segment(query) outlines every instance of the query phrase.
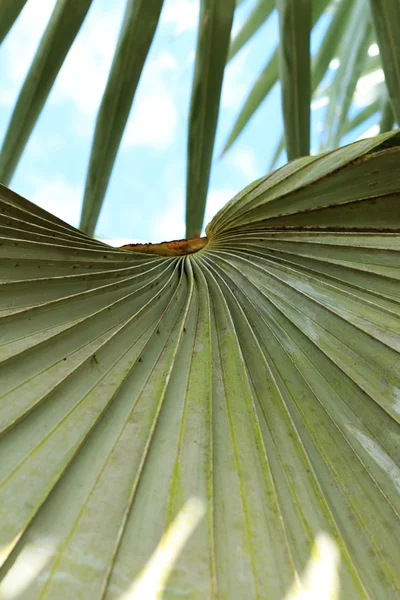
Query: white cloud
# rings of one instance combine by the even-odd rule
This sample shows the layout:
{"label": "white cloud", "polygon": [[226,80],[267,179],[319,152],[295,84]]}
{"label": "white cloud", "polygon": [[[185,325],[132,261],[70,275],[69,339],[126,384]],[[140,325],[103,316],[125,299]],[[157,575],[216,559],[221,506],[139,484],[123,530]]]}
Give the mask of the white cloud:
{"label": "white cloud", "polygon": [[117,247],[118,248],[124,245],[140,243],[147,243],[147,240],[132,238],[122,237],[124,238],[109,238],[111,239],[100,237],[99,240],[113,247]]}
{"label": "white cloud", "polygon": [[371,57],[379,55],[379,48],[377,44],[375,43],[374,43],[370,45],[368,51],[368,55]]}
{"label": "white cloud", "polygon": [[311,102],[311,110],[314,111],[319,109],[329,104],[329,97],[327,96],[321,96]]}
{"label": "white cloud", "polygon": [[150,61],[144,72],[143,76],[122,141],[122,147],[149,146],[158,149],[165,149],[173,142],[178,124],[178,115],[175,101],[168,81],[178,69],[177,61],[173,55],[164,51]]}
{"label": "white cloud", "polygon": [[[185,237],[185,194],[183,188],[177,188],[167,196],[168,205],[172,208],[158,215],[154,222],[148,241],[155,242],[169,241],[177,239],[181,239]],[[218,210],[224,206],[236,193],[232,188],[223,188],[211,189],[208,195],[204,223],[204,227],[209,223]]]}
{"label": "white cloud", "polygon": [[[71,49],[58,78],[51,99],[54,102],[67,99],[73,101],[84,115],[93,115],[98,109],[107,80],[117,43],[123,13],[124,3],[119,0],[110,4],[110,8],[108,12],[93,11],[89,14],[80,34]],[[174,56],[168,51],[163,51],[147,63],[139,87],[146,96],[158,98],[167,94],[167,89],[165,84],[161,94],[159,89],[155,90],[159,79],[178,69],[178,63]],[[166,109],[168,112],[166,116],[172,116],[171,101]],[[146,82],[152,84],[152,91],[146,89]],[[142,111],[139,118],[143,118]],[[82,133],[90,133],[88,130]]]}
{"label": "white cloud", "polygon": [[[106,82],[116,44],[125,4],[125,0],[114,0],[109,6],[109,10],[100,9],[100,5],[94,2],[67,56],[58,76],[50,96],[51,103],[67,100],[72,100],[84,114],[91,115],[97,110]],[[7,71],[13,85],[0,90],[0,104],[14,104],[17,92],[26,75],[55,4],[57,0],[29,0],[12,30],[6,40],[2,49],[6,54]]]}
{"label": "white cloud", "polygon": [[332,59],[329,64],[329,68],[332,70],[336,70],[339,68],[340,64],[340,59],[336,57]]}
{"label": "white cloud", "polygon": [[65,146],[65,142],[63,136],[55,133],[55,134],[40,135],[36,134],[32,135],[28,142],[26,150],[27,153],[37,158],[40,158],[48,156],[53,152],[58,152]]}
{"label": "white cloud", "polygon": [[243,26],[243,20],[234,19],[231,31],[231,38],[234,39],[242,28]]}
{"label": "white cloud", "polygon": [[82,200],[82,187],[72,185],[59,175],[51,179],[38,177],[31,181],[35,189],[29,195],[30,200],[47,211],[68,223],[77,227],[79,222]]}
{"label": "white cloud", "polygon": [[167,0],[161,16],[161,24],[165,23],[174,27],[174,34],[176,35],[188,31],[192,31],[196,29],[198,25],[199,13],[199,2],[196,0]]}
{"label": "white cloud", "polygon": [[127,148],[137,146],[149,146],[161,150],[167,148],[174,140],[178,119],[175,104],[171,96],[164,91],[160,90],[160,92],[154,92],[150,95],[141,95],[135,104],[132,112],[132,116],[128,121],[127,126],[122,141],[122,147]]}
{"label": "white cloud", "polygon": [[237,192],[231,188],[227,188],[223,188],[211,189],[208,195],[204,225],[205,226],[210,222],[215,215]]}
{"label": "white cloud", "polygon": [[17,89],[15,86],[13,90],[10,86],[5,89],[1,89],[0,87],[0,104],[1,106],[10,107],[14,105],[16,99]]}
{"label": "white cloud", "polygon": [[378,69],[360,78],[358,82],[354,96],[354,101],[355,105],[360,107],[365,106],[373,102],[378,96],[381,90],[381,84],[385,81],[383,69]]}
{"label": "white cloud", "polygon": [[[52,104],[70,100],[78,110],[73,125],[81,136],[91,136],[93,132],[93,120],[100,103],[114,55],[126,0],[114,0],[106,10],[95,2],[90,10],[76,39],[60,71],[49,99]],[[171,88],[171,75],[179,69],[178,61],[169,51],[165,50],[149,60],[146,65],[123,140],[123,146],[128,147],[141,145],[155,147],[161,149],[169,146],[174,138],[178,122],[177,111]],[[9,76],[13,84],[0,89],[0,105],[12,106],[15,102],[19,87],[25,76],[42,34],[55,4],[55,0],[30,0],[5,44],[6,60]],[[167,13],[167,23],[174,19],[188,19],[197,3],[187,0],[169,2]]]}
{"label": "white cloud", "polygon": [[[88,120],[86,116],[93,116],[99,106],[106,83],[116,45],[122,13],[119,9],[106,13],[97,13],[92,15],[82,33],[72,48],[58,79],[52,97],[52,102],[67,99],[72,100],[78,108],[81,114],[76,117],[76,128],[81,135],[88,136],[92,135],[92,120]],[[150,146],[162,149],[169,146],[174,138],[178,120],[176,106],[168,84],[172,74],[178,70],[178,62],[169,51],[163,51],[150,60],[145,67],[134,102],[133,110],[128,120],[122,143],[124,148],[136,146]]]}
{"label": "white cloud", "polygon": [[15,102],[20,87],[27,73],[41,38],[54,7],[56,0],[29,0],[25,6],[12,29],[2,45],[1,50],[2,57],[5,65],[5,72],[0,82],[0,104],[7,106],[12,106]]}
{"label": "white cloud", "polygon": [[151,223],[151,228],[148,233],[149,241],[155,243],[185,238],[185,194],[184,187],[180,185],[176,185],[176,178],[171,174],[169,175],[170,183],[166,188],[165,201],[166,210],[152,214]]}
{"label": "white cloud", "polygon": [[243,174],[248,182],[254,181],[260,174],[260,170],[258,166],[256,156],[254,152],[251,148],[245,147],[239,147],[233,150],[230,154],[229,162],[232,166]]}
{"label": "white cloud", "polygon": [[56,0],[30,0],[26,4],[13,28],[4,43],[4,51],[8,54],[7,63],[7,70],[10,77],[14,82],[21,83],[28,70],[33,57],[45,28],[55,5]]}
{"label": "white cloud", "polygon": [[373,137],[378,134],[379,134],[380,130],[379,124],[375,124],[358,137],[356,141],[357,141],[368,138]]}
{"label": "white cloud", "polygon": [[196,53],[194,49],[192,49],[189,53],[187,59],[187,63],[190,67],[191,66],[193,65],[195,61]]}
{"label": "white cloud", "polygon": [[147,67],[151,72],[152,76],[176,71],[179,67],[178,61],[176,59],[170,52],[166,51],[162,51],[151,61]]}
{"label": "white cloud", "polygon": [[184,210],[180,207],[175,207],[159,215],[152,229],[151,241],[155,243],[166,241],[170,241],[185,238]]}
{"label": "white cloud", "polygon": [[254,79],[254,75],[248,67],[248,60],[249,50],[245,47],[227,66],[225,71],[221,101],[221,106],[224,108],[232,108],[236,110],[241,104],[249,90],[249,86]]}
{"label": "white cloud", "polygon": [[[99,106],[106,83],[117,41],[122,14],[123,3],[119,2],[112,5],[112,10],[106,13],[97,11],[90,14],[61,71],[51,98],[52,102],[68,99],[75,103],[81,114],[76,115],[75,127],[81,136],[92,136],[93,121],[88,116],[93,117]],[[177,71],[179,67],[177,60],[169,51],[163,51],[147,62],[139,85],[132,110],[122,141],[123,147],[150,146],[160,149],[168,147],[174,139],[178,118],[175,102],[172,95],[170,86],[171,74]]]}
{"label": "white cloud", "polygon": [[70,100],[75,103],[79,110],[86,115],[92,115],[97,111],[106,83],[117,41],[123,14],[124,2],[120,0],[110,3],[109,11],[100,10],[95,3],[88,15],[77,38],[74,43],[63,65],[51,96],[51,102],[57,102],[65,100]]}

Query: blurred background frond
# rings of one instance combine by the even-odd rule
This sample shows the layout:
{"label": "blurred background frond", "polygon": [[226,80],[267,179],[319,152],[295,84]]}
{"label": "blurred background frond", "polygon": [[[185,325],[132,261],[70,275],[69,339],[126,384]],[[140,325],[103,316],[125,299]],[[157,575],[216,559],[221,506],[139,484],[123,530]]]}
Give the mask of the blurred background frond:
{"label": "blurred background frond", "polygon": [[[400,0],[276,0],[225,0],[190,0],[180,3],[173,0],[125,0],[118,36],[108,74],[104,78],[102,91],[96,101],[98,108],[82,189],[80,226],[83,231],[94,234],[114,169],[129,116],[146,67],[149,51],[160,33],[159,21],[165,11],[191,10],[190,16],[197,15],[197,39],[192,80],[191,103],[187,91],[187,111],[180,124],[184,128],[187,141],[186,208],[186,236],[198,235],[203,229],[212,169],[221,154],[225,157],[239,141],[256,112],[266,110],[268,96],[280,87],[283,124],[281,136],[276,140],[270,138],[268,127],[259,133],[265,149],[265,172],[295,157],[329,150],[367,135],[390,130],[395,126],[400,114]],[[19,92],[3,138],[0,156],[0,182],[13,186],[13,177],[66,59],[76,44],[82,27],[99,0],[58,0],[43,3],[41,9],[49,7],[48,19],[25,77],[20,80]],[[236,117],[224,126],[225,143],[218,147],[216,135],[221,119],[225,119],[221,98],[226,72],[256,40],[263,40],[264,56],[259,52],[258,57],[264,66],[249,85],[243,101],[236,102]],[[13,26],[34,0],[0,0],[0,43],[13,35]],[[268,113],[266,122],[279,120],[282,116]],[[112,197],[112,210],[118,210],[118,197]],[[59,123],[59,131],[63,136],[63,123]],[[80,49],[83,61],[85,49]]]}

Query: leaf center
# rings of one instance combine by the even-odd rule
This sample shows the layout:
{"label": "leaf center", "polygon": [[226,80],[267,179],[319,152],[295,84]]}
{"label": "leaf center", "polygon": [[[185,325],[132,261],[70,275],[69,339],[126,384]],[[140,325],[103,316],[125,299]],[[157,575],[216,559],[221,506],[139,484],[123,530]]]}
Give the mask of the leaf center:
{"label": "leaf center", "polygon": [[198,251],[207,245],[208,239],[207,237],[196,237],[194,238],[177,240],[155,244],[151,243],[141,244],[130,244],[122,246],[120,249],[125,250],[152,254],[156,254],[164,256],[181,256],[194,253]]}

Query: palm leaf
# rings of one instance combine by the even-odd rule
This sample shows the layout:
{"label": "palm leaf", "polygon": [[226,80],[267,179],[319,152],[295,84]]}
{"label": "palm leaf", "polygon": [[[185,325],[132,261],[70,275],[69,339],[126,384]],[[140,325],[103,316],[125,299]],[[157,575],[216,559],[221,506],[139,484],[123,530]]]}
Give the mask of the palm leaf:
{"label": "palm leaf", "polygon": [[0,12],[1,16],[0,25],[0,44],[1,44],[21,12],[25,5],[28,0],[0,0]]}
{"label": "palm leaf", "polygon": [[399,27],[400,17],[400,4],[399,0],[383,0],[385,1],[370,0],[370,6],[383,66],[384,71],[393,110],[397,121],[400,122],[400,31]]}
{"label": "palm leaf", "polygon": [[275,7],[275,0],[258,0],[258,1],[243,25],[232,41],[229,49],[228,60],[231,60],[241,49],[258,31],[268,18]]}
{"label": "palm leaf", "polygon": [[85,187],[80,226],[82,230],[90,234],[94,233],[118,150],[145,61],[151,45],[157,26],[164,0],[128,0],[120,34],[112,65],[97,117],[96,126]]}
{"label": "palm leaf", "polygon": [[[343,35],[346,30],[348,24],[348,20],[351,14],[351,10],[354,5],[354,0],[349,0],[345,2],[339,2],[333,6],[333,15],[330,23],[316,55],[312,61],[311,85],[312,95],[321,96],[325,93],[330,93],[330,85],[324,90],[319,90],[319,86],[327,71],[330,63],[336,52]],[[283,134],[280,138],[272,159],[267,170],[269,172],[274,168],[280,155],[285,147],[285,138]],[[242,128],[247,124],[244,123]]]}
{"label": "palm leaf", "polygon": [[222,155],[228,150],[235,141],[246,126],[250,119],[261,104],[277,81],[279,75],[278,58],[278,54],[277,49],[275,49],[262,73],[260,74],[246,99],[244,104],[239,114],[224,146]]}
{"label": "palm leaf", "polygon": [[331,86],[330,100],[326,116],[324,130],[326,137],[324,144],[324,148],[332,148],[338,145],[343,134],[343,129],[357,83],[362,73],[372,36],[372,30],[368,14],[365,10],[365,4],[363,0],[358,0],[351,14],[350,25],[341,43],[338,54],[340,65],[336,72],[334,80]]}
{"label": "palm leaf", "polygon": [[344,132],[346,135],[370,119],[371,117],[379,112],[381,108],[382,102],[381,98],[376,98],[372,103],[368,105],[358,112],[355,116],[350,119],[348,119],[344,126]]}
{"label": "palm leaf", "polygon": [[[381,69],[381,65],[379,56],[370,57],[364,54],[361,58],[361,64],[357,67],[357,78],[355,77],[351,80],[353,93],[352,101],[354,101],[354,95],[357,90],[357,86],[363,83],[363,78],[368,75],[374,74]],[[313,99],[318,99],[326,95],[329,99],[334,92],[334,88],[337,84],[336,73],[337,75],[337,69],[336,72],[332,78],[326,82],[324,80],[313,92]],[[375,83],[372,81],[369,87],[369,91],[379,87],[386,87],[385,83],[381,81],[379,83]],[[373,93],[372,95],[378,96],[378,93]],[[354,90],[354,80],[356,85]]]}
{"label": "palm leaf", "polygon": [[310,121],[311,77],[310,41],[311,27],[311,12],[312,4],[310,0],[278,0],[277,4],[279,15],[280,30],[279,61],[283,118],[287,153],[290,160],[309,154],[310,146]]}
{"label": "palm leaf", "polygon": [[394,115],[391,103],[386,93],[382,102],[382,112],[380,124],[380,132],[383,133],[392,130],[394,125]]}
{"label": "palm leaf", "polygon": [[[365,106],[350,118],[348,116],[342,127],[342,135],[347,136],[350,134],[354,135],[354,130],[359,130],[361,126],[364,126],[364,132],[371,126],[371,117],[381,114],[380,127],[380,132],[383,133],[392,129],[394,124],[393,112],[387,96],[387,90],[385,85],[380,83],[375,92],[376,97],[372,97],[370,103]],[[379,94],[378,92],[380,87],[382,87]]]}
{"label": "palm leaf", "polygon": [[189,123],[188,144],[188,159],[186,184],[186,237],[194,237],[199,235],[202,229],[207,196],[219,109],[221,92],[235,5],[234,0],[226,0],[222,3],[218,0],[202,0],[201,5],[194,77],[193,82]]}
{"label": "palm leaf", "polygon": [[183,244],[199,251],[181,256],[179,243],[127,250],[114,249],[92,239],[3,187],[0,193],[1,314],[0,377],[0,496],[1,598],[229,598],[288,598],[320,581],[314,597],[395,598],[400,594],[399,400],[400,396],[400,276],[399,133],[390,133],[319,156],[299,159],[245,189],[217,214],[207,228],[208,239]]}
{"label": "palm leaf", "polygon": [[335,58],[339,45],[349,25],[349,21],[354,5],[354,0],[343,0],[333,5],[333,14],[329,25],[316,55],[313,61],[312,74],[312,89],[314,94],[326,74],[329,66],[333,58]]}
{"label": "palm leaf", "polygon": [[[25,147],[63,63],[77,35],[93,0],[58,0],[18,97],[7,130],[0,154],[0,181],[5,184],[9,184]],[[12,12],[10,7],[7,13],[8,15]],[[21,3],[17,2],[16,7]]]}
{"label": "palm leaf", "polygon": [[[278,52],[278,48],[274,50],[262,72],[261,72],[247,96],[236,120],[229,134],[223,149],[223,154],[229,149],[239,136],[263,101],[264,101],[275,84],[279,79]],[[312,7],[312,23],[315,24],[328,4],[328,0],[319,0],[319,2],[315,2]],[[326,57],[321,57],[320,62],[321,60]]]}

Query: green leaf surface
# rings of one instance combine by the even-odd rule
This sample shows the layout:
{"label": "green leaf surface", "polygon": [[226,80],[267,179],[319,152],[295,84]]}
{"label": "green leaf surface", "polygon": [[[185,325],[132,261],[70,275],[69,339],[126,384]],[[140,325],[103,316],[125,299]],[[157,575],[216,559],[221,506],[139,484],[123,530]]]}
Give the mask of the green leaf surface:
{"label": "green leaf surface", "polygon": [[[51,90],[55,80],[89,10],[92,0],[58,0],[52,14],[19,95],[8,126],[0,154],[0,182],[7,185],[11,180],[26,145],[39,116]],[[5,14],[10,15],[11,9]]]}
{"label": "green leaf surface", "polygon": [[279,68],[281,87],[282,109],[287,153],[289,160],[308,155],[310,148],[310,113],[311,91],[311,60],[310,56],[311,12],[312,2],[308,0],[277,0],[277,5],[279,16],[280,33],[279,54]]}
{"label": "green leaf surface", "polygon": [[247,187],[216,215],[207,228],[208,242],[200,251],[180,257],[115,249],[92,239],[7,189],[0,188],[0,555],[0,598],[22,600],[195,598],[243,600],[296,598],[310,594],[317,598],[370,599],[400,596],[400,404],[400,214],[399,193],[400,135],[394,131],[320,156],[301,158]]}
{"label": "green leaf surface", "polygon": [[399,0],[370,0],[369,3],[376,34],[377,40],[379,46],[382,64],[392,106],[397,122],[400,122],[400,29],[399,25],[400,21],[400,4]]}
{"label": "green leaf surface", "polygon": [[80,228],[87,233],[93,234],[98,220],[117,154],[143,68],[156,30],[164,0],[128,0],[122,25],[109,76],[97,116],[96,124],[86,182],[81,217]]}
{"label": "green leaf surface", "polygon": [[338,53],[340,64],[336,72],[329,96],[329,104],[326,116],[324,128],[325,138],[323,144],[324,149],[337,147],[344,132],[344,126],[358,80],[363,71],[367,55],[367,51],[372,39],[372,29],[364,0],[357,0],[350,17],[350,23],[342,40]]}
{"label": "green leaf surface", "polygon": [[266,21],[275,7],[275,0],[258,0],[257,4],[256,4],[246,20],[232,41],[229,48],[228,61],[232,59],[250,39],[261,27]]}
{"label": "green leaf surface", "polygon": [[28,0],[0,0],[0,13],[1,17],[0,22],[0,45],[8,33],[24,7],[27,1]]}
{"label": "green leaf surface", "polygon": [[229,44],[235,4],[233,0],[202,0],[200,14],[195,65],[190,110],[188,140],[188,156],[186,190],[186,237],[198,237],[202,231],[215,138],[223,79]]}

